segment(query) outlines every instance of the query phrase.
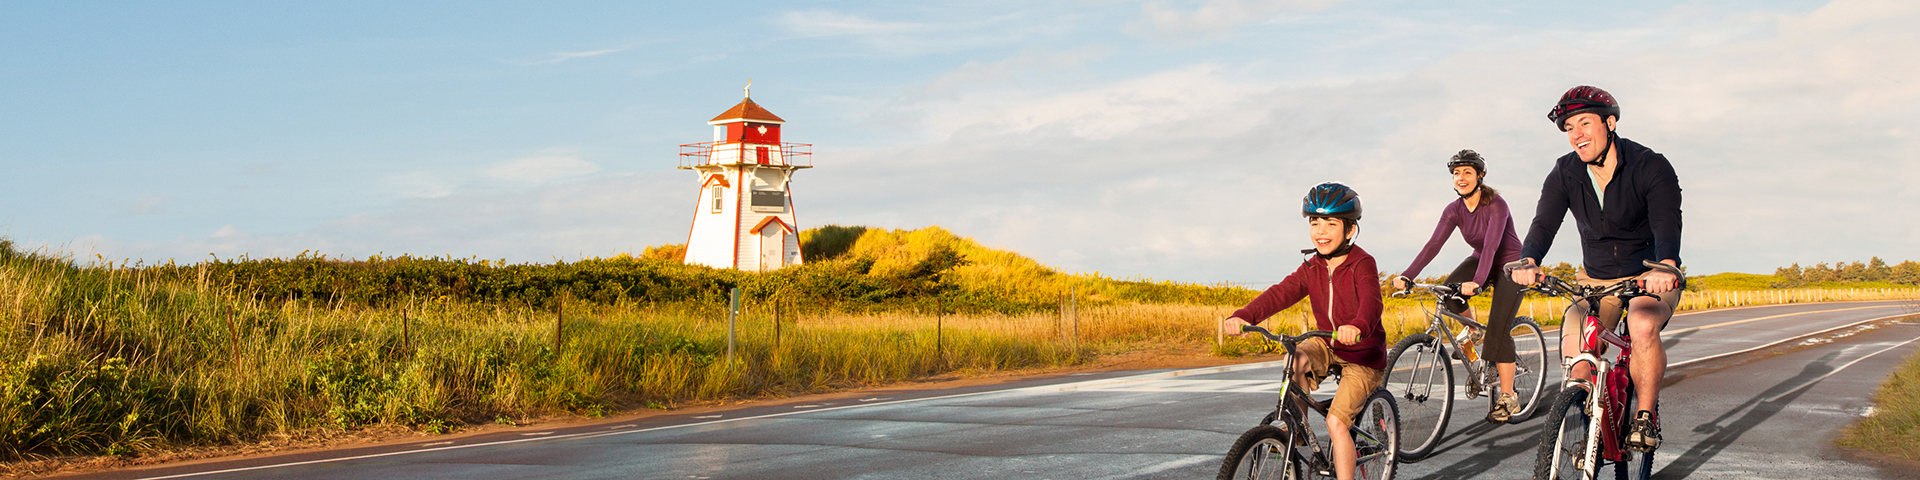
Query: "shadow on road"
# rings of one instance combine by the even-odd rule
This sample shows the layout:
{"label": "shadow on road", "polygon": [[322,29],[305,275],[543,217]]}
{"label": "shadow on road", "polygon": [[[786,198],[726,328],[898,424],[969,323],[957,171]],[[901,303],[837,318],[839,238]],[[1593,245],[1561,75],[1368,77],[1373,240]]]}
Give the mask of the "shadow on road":
{"label": "shadow on road", "polygon": [[1699,332],[1701,330],[1693,330],[1675,335],[1669,336],[1661,335],[1663,348],[1671,350],[1677,344],[1679,340],[1687,337]]}
{"label": "shadow on road", "polygon": [[[1515,425],[1486,423],[1483,418],[1472,418],[1472,426],[1452,431],[1442,438],[1442,443],[1430,454],[1430,458],[1463,446],[1474,446],[1482,449],[1479,453],[1445,466],[1436,471],[1414,480],[1435,480],[1469,478],[1481,476],[1498,467],[1505,459],[1520,455],[1531,455],[1535,450],[1539,427],[1545,405],[1552,405],[1558,391],[1544,392],[1539,401],[1542,406],[1535,411],[1535,416]],[[1456,411],[1456,418],[1465,413]]]}
{"label": "shadow on road", "polygon": [[[1677,456],[1674,461],[1654,474],[1653,478],[1686,478],[1735,442],[1745,433],[1779,412],[1800,396],[1814,389],[1803,388],[1771,401],[1762,400],[1801,386],[1804,383],[1834,370],[1830,363],[1841,353],[1836,351],[1827,354],[1815,361],[1808,363],[1799,374],[1780,382],[1738,406],[1730,409],[1712,421],[1694,427],[1694,433],[1712,434]],[[1740,418],[1732,418],[1738,413]]]}

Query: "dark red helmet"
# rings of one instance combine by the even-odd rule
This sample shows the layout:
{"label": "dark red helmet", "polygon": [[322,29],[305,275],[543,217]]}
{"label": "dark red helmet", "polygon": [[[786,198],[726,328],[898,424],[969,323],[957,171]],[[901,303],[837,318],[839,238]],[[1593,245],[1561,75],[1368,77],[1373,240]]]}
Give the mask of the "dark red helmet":
{"label": "dark red helmet", "polygon": [[1596,113],[1603,118],[1609,116],[1620,117],[1620,110],[1617,101],[1607,92],[1599,88],[1585,85],[1572,88],[1565,93],[1557,104],[1548,114],[1549,119],[1563,131],[1567,130],[1564,124],[1566,118],[1583,113]]}

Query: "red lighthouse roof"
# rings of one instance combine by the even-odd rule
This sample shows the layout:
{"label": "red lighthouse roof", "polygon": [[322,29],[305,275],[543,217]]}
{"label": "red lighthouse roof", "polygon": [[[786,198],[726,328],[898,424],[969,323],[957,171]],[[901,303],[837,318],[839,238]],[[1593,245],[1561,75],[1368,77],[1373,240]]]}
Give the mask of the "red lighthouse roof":
{"label": "red lighthouse roof", "polygon": [[708,122],[715,125],[734,122],[749,121],[768,123],[783,124],[784,120],[755,103],[749,97],[741,102]]}

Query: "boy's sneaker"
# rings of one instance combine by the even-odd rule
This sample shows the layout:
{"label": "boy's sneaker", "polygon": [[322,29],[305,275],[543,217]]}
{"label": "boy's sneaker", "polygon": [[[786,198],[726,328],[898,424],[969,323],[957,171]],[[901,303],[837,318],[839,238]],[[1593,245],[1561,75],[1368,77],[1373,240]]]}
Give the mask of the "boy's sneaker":
{"label": "boy's sneaker", "polygon": [[1494,423],[1505,423],[1509,421],[1515,412],[1517,412],[1520,408],[1515,395],[1511,393],[1501,393],[1498,397],[1487,417],[1488,421]]}
{"label": "boy's sneaker", "polygon": [[1634,419],[1626,440],[1626,446],[1630,449],[1643,452],[1650,452],[1657,448],[1662,441],[1658,419],[1651,411],[1640,411]]}

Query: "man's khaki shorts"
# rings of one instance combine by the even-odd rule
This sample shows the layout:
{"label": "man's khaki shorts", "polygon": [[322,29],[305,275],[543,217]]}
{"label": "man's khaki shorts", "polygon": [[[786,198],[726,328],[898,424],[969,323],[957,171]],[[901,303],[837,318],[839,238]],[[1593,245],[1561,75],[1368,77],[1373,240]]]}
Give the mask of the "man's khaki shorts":
{"label": "man's khaki shorts", "polygon": [[1342,375],[1334,398],[1329,407],[1328,418],[1344,418],[1348,425],[1352,425],[1367,399],[1383,383],[1383,376],[1380,370],[1349,362],[1334,354],[1327,339],[1313,338],[1299,344],[1296,349],[1308,366],[1305,372],[1296,371],[1303,390],[1309,392],[1317,388],[1330,374],[1330,366],[1337,365],[1341,367]]}
{"label": "man's khaki shorts", "polygon": [[[1603,328],[1612,329],[1621,317],[1623,308],[1620,299],[1616,297],[1609,296],[1603,298],[1598,316]],[[1584,271],[1576,273],[1576,282],[1581,285],[1592,287],[1602,287],[1614,284],[1627,278],[1605,279],[1595,279],[1588,277]],[[1667,304],[1670,312],[1676,312],[1681,299],[1682,289],[1676,288],[1657,296],[1661,301]],[[1584,318],[1586,313],[1584,302],[1575,302],[1568,310],[1568,315],[1563,318],[1576,319]],[[1632,278],[1643,278],[1658,270],[1650,270]],[[1665,322],[1663,322],[1660,329],[1664,330]]]}

